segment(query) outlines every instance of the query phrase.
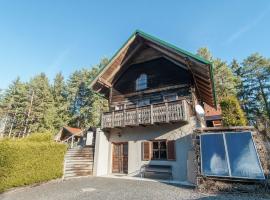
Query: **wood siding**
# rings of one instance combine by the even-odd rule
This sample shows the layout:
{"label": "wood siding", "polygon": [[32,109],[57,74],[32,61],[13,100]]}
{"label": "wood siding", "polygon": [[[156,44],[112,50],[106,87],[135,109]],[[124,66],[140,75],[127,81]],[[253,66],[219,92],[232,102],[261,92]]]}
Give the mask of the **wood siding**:
{"label": "wood siding", "polygon": [[[163,97],[171,94],[175,94],[179,97],[190,97],[190,86],[194,83],[191,74],[185,69],[162,57],[149,61],[142,63],[134,64],[130,66],[125,72],[118,72],[122,74],[112,87],[110,97],[110,104],[112,108],[116,105],[126,104],[127,107],[131,108],[132,106],[136,107],[137,101],[144,99],[148,99],[152,102],[164,102]],[[147,89],[140,91],[136,91],[135,84],[138,77],[143,73],[147,75]]]}
{"label": "wood siding", "polygon": [[148,78],[148,89],[160,88],[161,87],[174,85],[181,84],[191,84],[192,77],[188,71],[180,67],[168,60],[164,58],[158,58],[147,62],[131,65],[125,73],[123,73],[119,80],[113,86],[114,90],[112,95],[117,92],[119,94],[127,94],[132,92],[136,92],[135,88],[135,84],[136,80],[141,73],[147,74]]}

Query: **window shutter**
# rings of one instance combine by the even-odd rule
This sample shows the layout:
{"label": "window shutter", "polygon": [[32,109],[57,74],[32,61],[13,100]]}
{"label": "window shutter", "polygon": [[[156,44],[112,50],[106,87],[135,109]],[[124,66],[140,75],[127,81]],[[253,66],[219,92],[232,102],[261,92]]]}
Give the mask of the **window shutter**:
{"label": "window shutter", "polygon": [[168,141],[167,142],[167,160],[176,160],[175,151],[175,142],[174,140],[170,140]]}
{"label": "window shutter", "polygon": [[151,143],[152,142],[146,141],[142,143],[142,151],[143,149],[142,156],[143,160],[150,160],[151,158]]}

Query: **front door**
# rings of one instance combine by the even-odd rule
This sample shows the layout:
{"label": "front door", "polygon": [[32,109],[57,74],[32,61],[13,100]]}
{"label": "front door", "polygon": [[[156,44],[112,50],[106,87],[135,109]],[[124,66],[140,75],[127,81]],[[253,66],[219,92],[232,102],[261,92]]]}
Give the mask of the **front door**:
{"label": "front door", "polygon": [[113,150],[112,167],[112,172],[115,173],[128,173],[128,144],[127,142],[125,143],[113,143]]}

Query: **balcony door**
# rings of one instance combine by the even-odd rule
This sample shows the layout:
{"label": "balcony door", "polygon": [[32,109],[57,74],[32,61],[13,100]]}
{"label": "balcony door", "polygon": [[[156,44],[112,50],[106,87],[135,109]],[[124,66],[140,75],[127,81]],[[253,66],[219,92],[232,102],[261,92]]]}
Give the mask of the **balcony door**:
{"label": "balcony door", "polygon": [[128,173],[128,143],[126,142],[124,143],[113,143],[113,147],[112,164],[112,172],[115,173]]}

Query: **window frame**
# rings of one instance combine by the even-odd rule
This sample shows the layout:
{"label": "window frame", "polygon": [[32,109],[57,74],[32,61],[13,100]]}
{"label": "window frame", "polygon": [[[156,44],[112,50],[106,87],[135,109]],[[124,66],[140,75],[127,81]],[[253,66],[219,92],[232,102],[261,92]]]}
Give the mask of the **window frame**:
{"label": "window frame", "polygon": [[[173,93],[169,94],[163,95],[163,101],[166,102],[171,102],[179,100],[178,99],[178,97],[177,93]],[[172,97],[175,97],[175,100],[167,100]]]}
{"label": "window frame", "polygon": [[[204,177],[223,178],[238,179],[257,180],[265,180],[264,170],[263,170],[260,159],[257,149],[256,144],[255,146],[253,135],[251,131],[240,132],[236,132],[236,131],[234,132],[218,132],[204,133],[200,135],[200,159],[201,165],[200,167],[201,173]],[[263,175],[263,178],[259,178],[253,179],[255,178],[237,176],[233,176],[231,171],[230,158],[229,156],[227,142],[225,136],[226,133],[234,133],[239,134],[246,133],[250,133],[252,141],[253,146],[255,150],[256,156],[257,156],[260,169]],[[223,139],[225,151],[226,161],[228,168],[229,172],[229,176],[223,175],[217,176],[219,175],[205,175],[203,170],[203,166],[202,151],[201,153],[202,147],[201,136],[204,135],[209,135],[212,134],[219,134],[223,136]]]}
{"label": "window frame", "polygon": [[[152,153],[151,160],[163,161],[167,161],[168,159],[168,154],[167,156],[168,150],[167,140],[152,140],[151,143],[152,147],[151,151],[152,149],[151,155]],[[165,151],[166,153],[166,157],[165,159],[161,158],[160,159],[161,151]],[[154,150],[159,152],[159,158],[153,158]],[[160,143],[163,142],[166,144],[166,148],[165,149],[161,149],[160,147]],[[152,143],[157,142],[158,142],[158,149],[154,149],[154,144]]]}
{"label": "window frame", "polygon": [[151,102],[149,98],[143,98],[145,99],[141,99],[137,100],[137,103],[136,107],[142,107],[147,106],[151,104]]}
{"label": "window frame", "polygon": [[140,74],[137,78],[135,82],[135,89],[136,91],[140,91],[144,90],[148,88],[148,77],[146,73],[141,73],[143,74]]}

